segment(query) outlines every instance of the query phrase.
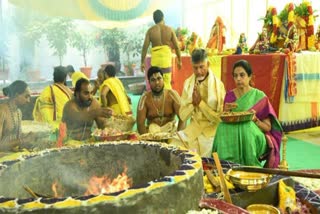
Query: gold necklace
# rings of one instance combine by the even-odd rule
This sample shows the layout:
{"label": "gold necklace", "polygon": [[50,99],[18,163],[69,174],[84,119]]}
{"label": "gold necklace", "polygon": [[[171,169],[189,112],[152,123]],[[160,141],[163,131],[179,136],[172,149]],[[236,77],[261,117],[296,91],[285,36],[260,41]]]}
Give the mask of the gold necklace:
{"label": "gold necklace", "polygon": [[156,109],[158,117],[160,118],[160,125],[164,124],[163,123],[164,115],[165,97],[164,92],[163,92],[160,99],[162,99],[162,103],[161,108],[160,110],[155,104],[154,99],[155,98],[152,94],[152,100],[151,98],[153,106]]}
{"label": "gold necklace", "polygon": [[21,123],[22,117],[21,113],[18,109],[17,106],[12,106],[14,105],[9,102],[6,104],[8,104],[8,108],[10,112],[10,114],[11,120],[13,124],[13,128],[12,132],[16,132],[16,137],[18,138],[20,137],[21,129]]}

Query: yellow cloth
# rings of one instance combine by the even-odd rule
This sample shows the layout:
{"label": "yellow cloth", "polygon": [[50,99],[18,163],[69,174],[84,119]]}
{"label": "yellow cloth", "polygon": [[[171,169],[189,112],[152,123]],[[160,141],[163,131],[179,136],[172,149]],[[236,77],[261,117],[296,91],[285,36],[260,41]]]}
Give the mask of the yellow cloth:
{"label": "yellow cloth", "polygon": [[[311,118],[316,121],[320,116],[320,89],[319,91],[320,83],[319,79],[320,73],[319,69],[320,65],[320,54],[316,52],[304,52],[301,54],[296,54],[296,83],[297,93],[294,97],[293,102],[291,103],[286,102],[285,93],[281,93],[280,102],[279,115],[279,119],[282,123],[289,124],[293,124],[300,121],[306,121]],[[283,91],[285,87],[286,81],[282,81],[282,85]],[[290,108],[290,111],[286,110]],[[293,114],[290,112],[296,112]]]}
{"label": "yellow cloth", "polygon": [[156,66],[162,68],[168,68],[172,66],[172,54],[170,46],[164,45],[162,46],[153,47],[151,50],[151,64],[152,66]]}
{"label": "yellow cloth", "polygon": [[177,127],[175,123],[177,121],[172,121],[170,122],[169,122],[162,126],[157,125],[159,124],[152,123],[149,125],[148,130],[149,133],[164,133],[162,132],[172,133],[176,131],[177,129]]}
{"label": "yellow cloth", "polygon": [[286,208],[290,208],[290,211],[297,211],[296,198],[296,193],[294,189],[290,186],[287,186],[282,179],[279,182],[278,188],[279,202],[279,206],[278,206],[283,213],[286,211]]}
{"label": "yellow cloth", "polygon": [[112,77],[110,78],[108,78],[100,85],[99,90],[102,91],[103,87],[106,86],[107,86],[115,97],[117,101],[118,105],[114,104],[111,106],[110,106],[114,111],[114,112],[118,114],[125,115],[132,114],[131,107],[129,103],[128,98],[122,83],[118,78]]}
{"label": "yellow cloth", "polygon": [[[71,93],[54,84],[55,85],[52,85],[53,94],[52,94],[50,86],[48,86],[44,89],[36,100],[35,105],[33,111],[33,117],[35,121],[42,122],[46,122],[54,126],[54,128],[58,128],[60,122],[62,118],[63,110],[65,103],[69,101],[71,98]],[[54,113],[54,106],[53,95],[55,100],[56,111]]]}
{"label": "yellow cloth", "polygon": [[[217,126],[220,121],[220,114],[223,110],[223,102],[225,94],[225,89],[223,83],[215,77],[213,73],[209,69],[209,74],[206,80],[202,82],[199,86],[200,93],[201,97],[201,101],[198,107],[194,107],[192,103],[192,98],[193,90],[196,78],[194,74],[185,81],[184,88],[181,98],[181,106],[179,111],[180,117],[184,122],[191,118],[190,124],[182,131],[179,132],[184,141],[188,143],[190,149],[196,150],[200,156],[205,157],[210,157],[212,142]],[[176,138],[171,143],[181,145],[180,139]]]}
{"label": "yellow cloth", "polygon": [[172,89],[171,82],[171,72],[169,73],[164,73],[163,75],[164,85],[164,89]]}
{"label": "yellow cloth", "polygon": [[75,87],[77,81],[81,78],[83,78],[88,79],[88,78],[85,74],[80,71],[75,71],[72,75],[71,77],[72,81],[72,87]]}

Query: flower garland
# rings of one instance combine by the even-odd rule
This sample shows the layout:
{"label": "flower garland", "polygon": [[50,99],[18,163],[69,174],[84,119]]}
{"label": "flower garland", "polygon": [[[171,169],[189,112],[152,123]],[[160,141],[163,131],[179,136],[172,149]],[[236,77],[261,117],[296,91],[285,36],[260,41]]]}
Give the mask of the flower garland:
{"label": "flower garland", "polygon": [[314,19],[312,7],[310,3],[311,2],[303,2],[306,4],[308,12],[307,33],[306,31],[307,41],[307,47],[309,50],[314,48],[315,43],[314,28]]}
{"label": "flower garland", "polygon": [[280,24],[280,20],[278,16],[277,15],[277,11],[275,7],[270,7],[269,9],[269,13],[271,13],[272,17],[272,32],[270,38],[270,43],[272,44],[276,42],[277,42],[278,32]]}
{"label": "flower garland", "polygon": [[314,19],[312,6],[308,0],[304,0],[300,5],[295,8],[295,12],[300,19],[304,20],[305,24],[301,26],[305,29],[305,36],[306,38],[304,42],[305,44],[305,48],[309,50],[313,50],[315,45],[314,26]]}
{"label": "flower garland", "polygon": [[294,5],[293,3],[289,3],[287,6],[288,10],[288,25],[287,29],[290,29],[294,23],[295,19],[294,9]]}

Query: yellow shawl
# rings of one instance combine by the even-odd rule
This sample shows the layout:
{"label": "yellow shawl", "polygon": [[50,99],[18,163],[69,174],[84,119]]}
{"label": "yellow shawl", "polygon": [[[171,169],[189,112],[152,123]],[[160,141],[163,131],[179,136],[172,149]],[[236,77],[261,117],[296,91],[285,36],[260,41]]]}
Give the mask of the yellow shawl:
{"label": "yellow shawl", "polygon": [[122,83],[118,78],[112,77],[110,78],[108,78],[100,85],[99,90],[102,91],[103,87],[106,86],[107,86],[115,97],[117,101],[117,102],[119,104],[110,106],[114,111],[117,114],[125,115],[132,114],[131,108],[129,103],[128,98]]}
{"label": "yellow shawl", "polygon": [[33,111],[33,117],[35,121],[43,122],[47,122],[53,125],[57,128],[59,123],[60,122],[62,118],[63,110],[65,103],[71,99],[71,92],[70,92],[58,85],[55,84],[51,86],[47,86],[42,92],[36,100],[36,102]]}
{"label": "yellow shawl", "polygon": [[80,71],[75,71],[72,75],[71,77],[72,81],[72,87],[75,87],[77,81],[81,78],[83,78],[88,79],[88,78],[85,74]]}
{"label": "yellow shawl", "polygon": [[[207,104],[213,109],[217,111],[215,112],[221,112],[223,109],[223,102],[225,94],[225,92],[224,87],[221,81],[217,78],[216,78],[211,70],[209,70],[208,81],[208,97]],[[182,105],[186,105],[188,103],[192,103],[192,95],[196,77],[194,74],[186,80],[184,86],[188,96],[185,100],[181,99]]]}

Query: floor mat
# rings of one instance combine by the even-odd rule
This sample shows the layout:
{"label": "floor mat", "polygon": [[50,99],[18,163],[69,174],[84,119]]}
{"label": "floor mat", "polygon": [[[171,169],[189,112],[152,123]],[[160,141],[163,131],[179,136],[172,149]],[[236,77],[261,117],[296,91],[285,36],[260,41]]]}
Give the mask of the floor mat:
{"label": "floor mat", "polygon": [[291,132],[287,134],[285,134],[289,137],[304,141],[305,142],[307,142],[315,144],[320,145],[320,129],[318,128],[314,128],[316,129],[312,129],[308,130],[309,129],[299,131],[297,132]]}

